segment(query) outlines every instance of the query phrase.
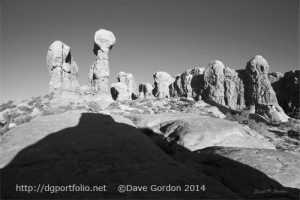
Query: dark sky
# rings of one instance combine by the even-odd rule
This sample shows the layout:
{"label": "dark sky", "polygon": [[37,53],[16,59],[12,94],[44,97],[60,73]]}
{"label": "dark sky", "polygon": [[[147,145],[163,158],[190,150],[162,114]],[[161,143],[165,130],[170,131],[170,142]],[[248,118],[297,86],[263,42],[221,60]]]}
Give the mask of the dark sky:
{"label": "dark sky", "polygon": [[26,99],[33,96],[43,95],[47,93],[50,77],[46,63],[46,56],[49,45],[55,40],[60,40],[71,47],[72,54],[79,67],[79,81],[81,85],[87,84],[89,68],[96,58],[92,51],[94,32],[101,28],[112,31],[115,35],[118,42],[109,54],[110,67],[111,73],[109,83],[116,82],[116,74],[121,71],[133,73],[137,83],[146,82],[153,83],[152,73],[159,71],[164,71],[174,75],[195,67],[207,67],[209,62],[216,59],[221,60],[226,66],[236,69],[245,68],[246,62],[257,54],[261,55],[269,61],[270,71],[284,72],[299,68],[299,0],[50,0],[1,0],[1,102]]}

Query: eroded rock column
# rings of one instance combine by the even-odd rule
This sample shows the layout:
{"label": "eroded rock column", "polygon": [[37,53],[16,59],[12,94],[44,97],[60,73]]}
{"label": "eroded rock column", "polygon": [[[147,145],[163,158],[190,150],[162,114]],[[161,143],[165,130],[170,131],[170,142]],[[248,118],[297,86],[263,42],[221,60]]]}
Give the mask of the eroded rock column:
{"label": "eroded rock column", "polygon": [[71,51],[69,46],[60,41],[54,41],[50,46],[48,50],[47,59],[47,63],[49,72],[51,76],[51,80],[49,84],[49,91],[52,92],[57,90],[62,89],[70,91],[77,91],[79,88],[78,79],[77,81],[78,73],[78,67],[71,54]]}
{"label": "eroded rock column", "polygon": [[246,82],[247,86],[245,91],[245,95],[246,105],[254,107],[255,106],[256,113],[263,115],[273,121],[284,122],[288,121],[288,116],[284,113],[283,109],[279,105],[276,96],[276,94],[272,87],[268,77],[269,67],[268,63],[261,55],[257,55],[253,58],[247,62],[246,68],[247,80]]}
{"label": "eroded rock column", "polygon": [[94,38],[94,47],[93,51],[96,56],[96,60],[90,68],[89,78],[91,91],[95,94],[101,92],[105,92],[106,94],[109,90],[108,84],[108,80],[110,73],[109,68],[108,53],[112,48],[114,45],[116,41],[114,34],[110,31],[103,29],[99,29],[101,30],[96,31]]}

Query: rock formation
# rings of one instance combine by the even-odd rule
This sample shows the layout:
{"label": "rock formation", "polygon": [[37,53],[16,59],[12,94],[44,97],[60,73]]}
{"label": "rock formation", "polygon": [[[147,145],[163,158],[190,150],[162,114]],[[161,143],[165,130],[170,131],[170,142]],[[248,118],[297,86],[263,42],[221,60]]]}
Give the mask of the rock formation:
{"label": "rock formation", "polygon": [[128,89],[126,84],[122,82],[116,82],[118,83],[113,83],[111,86],[111,94],[113,99],[116,100],[129,100],[131,99],[130,97],[130,93],[129,95]]}
{"label": "rock formation", "polygon": [[127,85],[127,90],[130,96],[130,99],[134,99],[133,100],[137,98],[137,92],[138,94],[137,89],[138,89],[134,78],[132,74],[131,73],[119,72],[119,74],[117,76],[118,82],[121,82]]}
{"label": "rock formation", "polygon": [[239,76],[238,72],[228,67],[225,67],[221,61],[216,60],[211,62],[204,72],[204,86],[203,99],[211,101],[223,106],[226,106],[232,109],[242,109],[244,106],[244,88],[243,83]]}
{"label": "rock formation", "polygon": [[206,99],[209,99],[220,105],[226,105],[225,100],[224,93],[225,95],[224,80],[225,78],[224,73],[225,67],[223,63],[221,61],[215,60],[216,61],[212,61],[206,69],[204,73],[204,80],[205,84],[204,86]]}
{"label": "rock formation", "polygon": [[183,93],[182,86],[181,76],[182,75],[178,74],[174,76],[173,79],[171,87],[172,87],[171,92],[171,97],[175,98],[183,96],[182,95],[182,91]]}
{"label": "rock formation", "polygon": [[114,45],[116,41],[114,34],[110,31],[103,29],[99,29],[101,30],[96,31],[94,38],[94,47],[93,51],[96,56],[96,60],[90,68],[89,76],[90,84],[91,89],[93,93],[103,92],[107,93],[108,91],[108,86],[109,68],[108,53],[112,48]]}
{"label": "rock formation", "polygon": [[50,46],[48,50],[47,59],[48,70],[49,70],[51,76],[51,80],[49,84],[49,92],[55,91],[59,89],[62,89],[72,91],[77,91],[79,88],[78,79],[77,81],[78,73],[78,68],[71,54],[70,47],[67,45],[60,41],[54,41]]}
{"label": "rock formation", "polygon": [[269,74],[269,79],[276,94],[278,101],[279,105],[288,113],[293,117],[298,118],[300,118],[299,107],[300,107],[299,102],[300,102],[299,98],[300,84],[300,70],[291,70],[293,71],[286,72],[284,75],[278,72],[274,72]]}
{"label": "rock formation", "polygon": [[142,98],[140,99],[144,98],[146,99],[153,98],[153,93],[152,95],[153,87],[150,83],[141,83],[139,86],[139,98]]}
{"label": "rock formation", "polygon": [[172,84],[173,80],[172,76],[165,72],[157,72],[153,74],[154,81],[155,86],[153,90],[153,94],[155,97],[162,98],[169,98],[170,96],[170,85]]}
{"label": "rock formation", "polygon": [[255,107],[256,113],[263,115],[274,121],[285,122],[288,120],[288,116],[284,112],[283,110],[278,104],[275,91],[274,91],[268,78],[269,66],[266,60],[260,55],[257,55],[253,58],[247,62],[246,68],[246,72],[247,78],[245,82],[245,102],[247,106],[251,106]]}
{"label": "rock formation", "polygon": [[138,96],[137,87],[135,80],[132,74],[131,73],[119,72],[117,76],[118,83],[113,83],[111,87],[111,93],[114,100],[133,100],[137,99]]}

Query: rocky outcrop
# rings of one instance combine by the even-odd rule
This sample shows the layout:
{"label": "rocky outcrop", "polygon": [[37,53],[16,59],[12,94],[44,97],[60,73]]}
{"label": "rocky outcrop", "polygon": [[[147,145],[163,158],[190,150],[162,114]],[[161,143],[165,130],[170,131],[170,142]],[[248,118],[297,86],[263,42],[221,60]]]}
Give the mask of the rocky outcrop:
{"label": "rocky outcrop", "polygon": [[154,87],[153,91],[153,95],[156,97],[161,98],[169,98],[170,96],[170,87],[173,81],[173,80],[172,76],[165,72],[157,72],[153,74],[154,82],[155,87]]}
{"label": "rocky outcrop", "polygon": [[180,113],[178,114],[167,114],[145,115],[128,115],[127,117],[133,120],[138,127],[151,129],[154,133],[160,134],[169,141],[175,142],[180,145],[192,151],[205,148],[211,146],[243,147],[267,149],[275,149],[274,145],[266,140],[265,138],[255,131],[244,125],[239,124],[239,123],[216,118],[212,118],[208,116],[200,116],[198,115],[185,113],[185,114]]}
{"label": "rocky outcrop", "polygon": [[231,109],[240,109],[244,108],[245,104],[244,99],[244,86],[242,81],[239,77],[239,73],[229,67],[225,67],[221,61],[216,60],[211,62],[204,72],[204,91],[202,95],[205,100],[213,102],[220,105],[229,107]]}
{"label": "rocky outcrop", "polygon": [[113,83],[111,86],[111,94],[113,99],[116,100],[130,100],[131,98],[131,96],[129,92],[128,93],[128,88],[126,84],[122,82],[116,82],[118,83]]}
{"label": "rocky outcrop", "polygon": [[196,151],[186,162],[191,167],[197,170],[201,170],[217,179],[222,183],[227,185],[231,190],[236,192],[241,197],[247,199],[299,199],[300,177],[300,172],[299,168],[300,164],[300,154],[292,152],[286,151],[264,149],[246,148],[219,147],[212,147]]}
{"label": "rocky outcrop", "polygon": [[130,99],[134,100],[137,99],[138,93],[137,89],[138,91],[137,85],[133,76],[131,73],[119,72],[117,76],[118,82],[121,82],[127,85],[127,90],[130,96]]}
{"label": "rocky outcrop", "polygon": [[153,87],[150,83],[141,83],[139,86],[139,98],[142,99],[144,98],[147,99],[153,98],[153,93],[152,95]]}
{"label": "rocky outcrop", "polygon": [[276,94],[272,87],[268,77],[269,66],[266,60],[260,55],[257,55],[253,58],[247,62],[246,69],[246,75],[247,75],[245,83],[246,84],[245,88],[245,102],[247,106],[251,106],[255,108],[256,113],[260,114],[269,118],[270,120],[278,122],[285,122],[288,120],[288,116],[284,113],[283,109],[279,105],[276,96]]}
{"label": "rocky outcrop", "polygon": [[[236,199],[240,198],[216,180],[201,172],[196,172],[176,161],[157,146],[150,139],[135,128],[131,121],[121,116],[113,115],[112,116],[99,114],[77,112],[65,114],[45,116],[35,119],[6,133],[0,142],[1,148],[0,154],[1,178],[1,199],[50,199],[54,196],[58,199],[121,199],[125,197],[129,199]],[[181,186],[183,189],[185,184],[192,185],[199,182],[208,189],[203,192],[155,192],[151,191],[145,192],[127,192],[121,195],[117,188],[120,183],[140,185],[149,188],[153,185],[164,186]],[[101,186],[106,185],[107,192],[93,192],[81,191],[73,192],[67,191],[54,193],[48,192],[16,192],[16,183],[32,186],[39,183],[52,186],[56,184],[63,186],[73,185],[78,186]]]}
{"label": "rocky outcrop", "polygon": [[49,72],[51,76],[51,80],[49,84],[49,92],[51,92],[55,91],[59,89],[62,89],[70,91],[77,91],[79,88],[78,79],[77,81],[78,73],[78,67],[71,54],[71,51],[69,46],[60,41],[54,41],[50,46],[48,50],[47,59],[47,63]]}
{"label": "rocky outcrop", "polygon": [[181,92],[182,96],[189,98],[193,98],[196,100],[201,99],[201,95],[203,90],[204,82],[204,74],[205,68],[193,68],[195,69],[188,70],[181,74],[181,86],[182,90]]}
{"label": "rocky outcrop", "polygon": [[133,100],[137,99],[138,95],[137,91],[137,87],[136,83],[132,74],[123,72],[119,72],[117,76],[118,83],[113,83],[111,86],[111,93],[114,100]]}
{"label": "rocky outcrop", "polygon": [[182,85],[181,76],[182,75],[178,74],[174,76],[173,79],[171,86],[171,97],[176,98],[183,96],[182,93],[183,95]]}
{"label": "rocky outcrop", "polygon": [[289,113],[290,116],[296,118],[300,118],[300,108],[299,110],[300,104],[299,96],[300,86],[300,70],[291,70],[293,71],[286,72],[284,75],[278,72],[269,73],[269,79],[276,94],[278,101],[279,105],[283,108],[286,113]]}
{"label": "rocky outcrop", "polygon": [[101,29],[95,32],[94,41],[94,47],[93,51],[96,56],[96,60],[90,68],[89,77],[91,91],[94,93],[103,92],[107,93],[108,91],[108,80],[110,73],[109,68],[108,53],[112,48],[114,45],[116,41],[114,34],[110,31],[103,29]]}

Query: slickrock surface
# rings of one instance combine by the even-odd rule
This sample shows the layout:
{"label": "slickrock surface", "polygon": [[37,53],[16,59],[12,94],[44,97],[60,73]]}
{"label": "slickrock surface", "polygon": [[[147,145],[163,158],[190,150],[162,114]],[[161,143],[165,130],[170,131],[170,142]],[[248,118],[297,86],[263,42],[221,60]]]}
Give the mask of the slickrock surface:
{"label": "slickrock surface", "polygon": [[[1,167],[1,180],[2,198],[56,198],[73,199],[81,198],[96,199],[110,198],[125,199],[142,198],[160,199],[164,198],[181,199],[191,198],[195,199],[236,199],[238,196],[214,179],[200,172],[195,171],[175,161],[158,147],[146,136],[136,129],[128,119],[122,117],[88,113],[70,113],[37,118],[6,133],[1,143]],[[64,192],[51,194],[46,192],[38,193],[19,193],[15,192],[16,183],[21,184],[34,185],[41,184],[64,185],[83,184],[89,186],[106,184],[109,190],[108,192]],[[165,185],[206,184],[206,192],[135,192],[118,193],[117,188],[118,184],[151,185]]]}
{"label": "slickrock surface", "polygon": [[151,129],[155,133],[163,135],[168,141],[172,141],[192,151],[211,146],[243,147],[267,149],[275,149],[274,145],[267,141],[265,138],[255,131],[250,129],[249,127],[238,123],[210,117],[206,116],[200,116],[192,114],[158,114],[154,115],[124,115],[133,121],[138,127]]}

